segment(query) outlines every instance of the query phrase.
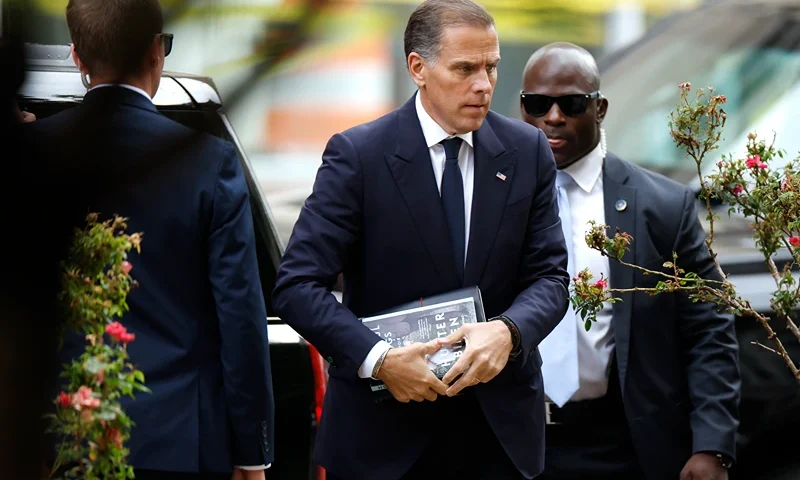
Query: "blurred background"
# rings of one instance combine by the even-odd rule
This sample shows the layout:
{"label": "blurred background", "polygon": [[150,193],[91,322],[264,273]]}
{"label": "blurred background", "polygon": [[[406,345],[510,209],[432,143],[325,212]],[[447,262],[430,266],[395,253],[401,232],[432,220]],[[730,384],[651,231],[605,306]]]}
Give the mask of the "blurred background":
{"label": "blurred background", "polygon": [[[403,104],[416,90],[405,69],[402,41],[405,22],[418,0],[162,0],[167,20],[165,31],[175,33],[174,48],[166,63],[167,70],[210,76],[218,87],[228,115],[258,175],[284,243],[311,188],[325,143],[332,134],[381,115]],[[656,21],[671,13],[692,9],[702,3],[698,0],[484,0],[484,4],[495,17],[500,38],[502,59],[492,110],[518,118],[518,95],[521,71],[529,55],[540,46],[555,41],[569,41],[583,46],[599,58],[611,55],[641,38]],[[29,43],[64,44],[71,42],[63,16],[67,0],[2,0],[4,13],[3,24],[6,29],[20,28]],[[659,115],[658,121],[663,129],[666,119]]]}

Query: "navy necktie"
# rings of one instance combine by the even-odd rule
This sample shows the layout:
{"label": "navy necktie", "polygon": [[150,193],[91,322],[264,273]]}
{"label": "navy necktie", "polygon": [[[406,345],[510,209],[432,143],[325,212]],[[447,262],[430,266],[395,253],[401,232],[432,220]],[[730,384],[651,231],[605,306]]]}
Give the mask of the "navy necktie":
{"label": "navy necktie", "polygon": [[465,257],[465,219],[464,188],[462,176],[458,161],[458,155],[462,142],[461,138],[456,137],[444,140],[440,143],[445,147],[446,160],[441,185],[441,195],[450,233],[455,258],[454,258],[459,279],[463,280]]}

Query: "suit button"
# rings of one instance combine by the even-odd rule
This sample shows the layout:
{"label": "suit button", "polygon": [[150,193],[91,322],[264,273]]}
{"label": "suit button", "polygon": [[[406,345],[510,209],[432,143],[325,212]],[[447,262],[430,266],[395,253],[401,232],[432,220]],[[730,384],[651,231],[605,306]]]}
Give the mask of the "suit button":
{"label": "suit button", "polygon": [[267,423],[266,421],[262,421],[261,424],[262,430],[264,430],[264,432],[267,428]]}

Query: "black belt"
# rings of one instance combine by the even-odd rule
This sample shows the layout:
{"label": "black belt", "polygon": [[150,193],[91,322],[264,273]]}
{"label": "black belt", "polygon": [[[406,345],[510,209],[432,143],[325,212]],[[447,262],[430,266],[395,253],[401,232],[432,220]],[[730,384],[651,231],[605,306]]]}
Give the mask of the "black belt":
{"label": "black belt", "polygon": [[548,400],[545,400],[546,425],[579,425],[583,426],[596,425],[616,425],[625,419],[623,406],[616,396],[606,396],[600,398],[569,402],[560,407]]}

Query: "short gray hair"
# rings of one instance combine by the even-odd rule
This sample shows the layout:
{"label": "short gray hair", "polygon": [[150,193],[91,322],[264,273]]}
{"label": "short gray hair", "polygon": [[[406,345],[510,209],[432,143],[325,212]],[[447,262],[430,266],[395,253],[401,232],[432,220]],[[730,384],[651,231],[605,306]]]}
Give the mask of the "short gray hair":
{"label": "short gray hair", "polygon": [[441,52],[441,42],[445,27],[470,25],[489,28],[495,25],[494,19],[485,7],[471,0],[426,0],[414,10],[409,19],[404,34],[404,46],[406,58],[414,51],[430,63],[435,62]]}

